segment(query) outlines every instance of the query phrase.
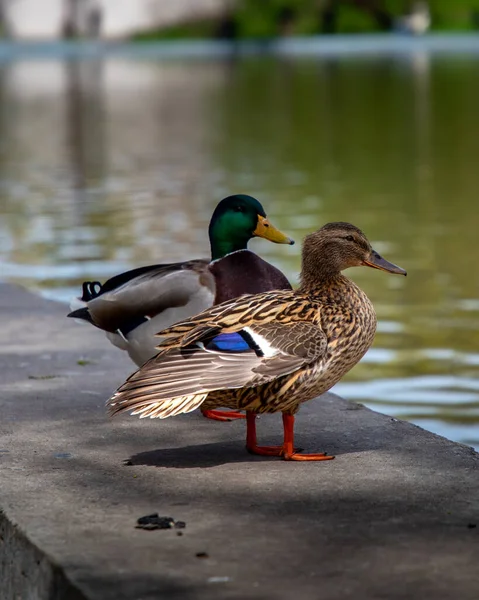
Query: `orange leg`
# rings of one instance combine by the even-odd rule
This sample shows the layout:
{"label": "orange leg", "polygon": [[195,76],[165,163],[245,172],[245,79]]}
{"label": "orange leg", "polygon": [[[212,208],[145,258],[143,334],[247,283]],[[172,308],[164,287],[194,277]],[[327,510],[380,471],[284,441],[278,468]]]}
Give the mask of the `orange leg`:
{"label": "orange leg", "polygon": [[334,456],[329,456],[325,453],[304,454],[298,454],[294,448],[294,423],[295,419],[294,415],[291,415],[283,413],[284,440],[283,447],[284,448],[283,457],[285,460],[306,461],[318,461],[334,459]]}
{"label": "orange leg", "polygon": [[283,414],[284,441],[282,446],[257,446],[256,423],[256,414],[251,412],[247,412],[247,433],[246,448],[250,453],[268,456],[275,456],[282,457],[286,460],[305,461],[310,461],[331,460],[335,456],[329,456],[325,453],[307,454],[298,454],[302,450],[294,447],[294,415]]}
{"label": "orange leg", "polygon": [[[257,446],[256,419],[256,413],[247,411],[246,420],[247,418],[247,434],[246,447],[248,452],[259,455],[281,457],[284,453],[284,446]],[[299,452],[302,450],[296,447],[295,451]]]}
{"label": "orange leg", "polygon": [[245,415],[239,412],[235,411],[208,410],[202,410],[202,415],[206,418],[210,419],[224,422],[229,421],[236,419],[242,419],[246,418]]}

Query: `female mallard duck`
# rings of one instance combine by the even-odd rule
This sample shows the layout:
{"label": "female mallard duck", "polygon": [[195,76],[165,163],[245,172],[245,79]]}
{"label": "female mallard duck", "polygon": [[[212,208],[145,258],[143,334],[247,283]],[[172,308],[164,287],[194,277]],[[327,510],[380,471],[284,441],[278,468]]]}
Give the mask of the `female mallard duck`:
{"label": "female mallard duck", "polygon": [[[404,270],[386,260],[373,250],[365,235],[356,227],[347,223],[330,223],[305,238],[302,255],[301,286],[296,290],[282,290],[244,296],[218,305],[160,332],[164,349],[129,378],[108,402],[111,415],[128,410],[141,417],[164,418],[191,411],[199,407],[210,409],[224,407],[247,410],[247,449],[253,453],[282,457],[287,460],[323,460],[333,458],[324,454],[300,455],[294,448],[294,415],[301,404],[329,390],[361,359],[372,343],[376,328],[376,315],[370,300],[356,284],[341,274],[345,268],[364,265],[393,273],[407,275]],[[283,412],[284,441],[281,447],[259,447],[256,440],[255,413]]]}
{"label": "female mallard duck", "polygon": [[[131,359],[140,366],[157,353],[158,338],[154,334],[176,322],[186,319],[217,303],[232,299],[242,294],[257,293],[274,289],[291,289],[289,282],[279,270],[246,248],[251,237],[261,237],[277,243],[294,244],[293,240],[283,234],[270,223],[260,202],[251,196],[243,195],[233,195],[222,200],[215,209],[209,225],[209,234],[211,249],[211,262],[206,259],[200,259],[177,263],[154,265],[134,269],[111,278],[101,286],[99,282],[83,282],[82,307],[67,316],[85,320],[105,331],[108,338],[115,346],[127,351]],[[244,416],[235,413],[222,414],[206,412],[205,416],[221,420]]]}

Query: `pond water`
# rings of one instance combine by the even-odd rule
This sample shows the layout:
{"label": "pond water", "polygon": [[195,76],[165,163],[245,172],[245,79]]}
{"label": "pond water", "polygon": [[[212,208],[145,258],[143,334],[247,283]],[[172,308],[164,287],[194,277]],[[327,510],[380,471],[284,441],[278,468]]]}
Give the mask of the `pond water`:
{"label": "pond water", "polygon": [[[479,281],[478,256],[479,56],[454,56],[418,54],[400,56],[296,58],[245,57],[240,59],[163,61],[120,58],[85,60],[18,60],[0,64],[0,276],[62,301],[77,293],[82,279],[102,279],[133,266],[209,255],[206,229],[213,207],[222,197],[238,191],[259,197],[274,223],[299,242],[306,233],[331,220],[347,220],[362,227],[380,253],[408,270],[407,279],[368,269],[352,269],[348,274],[365,289],[377,308],[379,327],[374,347],[334,391],[380,411],[409,420],[452,439],[479,447]],[[254,239],[251,247],[283,270],[296,283],[300,264],[300,243],[291,248]]]}

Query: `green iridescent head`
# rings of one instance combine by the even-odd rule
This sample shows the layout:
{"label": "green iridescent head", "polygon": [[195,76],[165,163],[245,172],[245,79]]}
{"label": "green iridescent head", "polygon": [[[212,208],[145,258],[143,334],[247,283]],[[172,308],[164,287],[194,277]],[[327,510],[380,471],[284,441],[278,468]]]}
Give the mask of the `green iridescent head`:
{"label": "green iridescent head", "polygon": [[246,249],[249,241],[252,237],[261,237],[276,243],[287,244],[294,244],[294,241],[277,229],[270,223],[260,202],[251,196],[240,194],[236,194],[223,199],[217,206],[212,216],[209,227],[209,235],[211,247],[212,261],[221,258],[234,251]]}

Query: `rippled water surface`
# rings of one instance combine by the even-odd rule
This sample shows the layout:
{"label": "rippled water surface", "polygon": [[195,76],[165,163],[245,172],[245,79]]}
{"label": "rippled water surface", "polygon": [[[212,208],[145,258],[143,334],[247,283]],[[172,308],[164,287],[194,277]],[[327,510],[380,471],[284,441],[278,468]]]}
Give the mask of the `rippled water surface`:
{"label": "rippled water surface", "polygon": [[[364,359],[334,391],[389,414],[405,418],[453,439],[479,447],[479,344],[478,251],[479,58],[415,55],[404,57],[295,59],[252,58],[224,61],[91,60],[87,61],[14,61],[0,66],[0,266],[2,279],[19,282],[52,297],[68,300],[84,278],[102,279],[132,266],[208,255],[206,227],[215,203],[229,193],[242,192],[258,196],[274,223],[299,241],[304,234],[330,220],[349,220],[364,229],[379,252],[408,270],[407,279],[364,268],[348,272],[373,299],[380,321],[375,345]],[[298,277],[300,244],[290,248],[256,240],[250,246],[284,270],[294,283]]]}

